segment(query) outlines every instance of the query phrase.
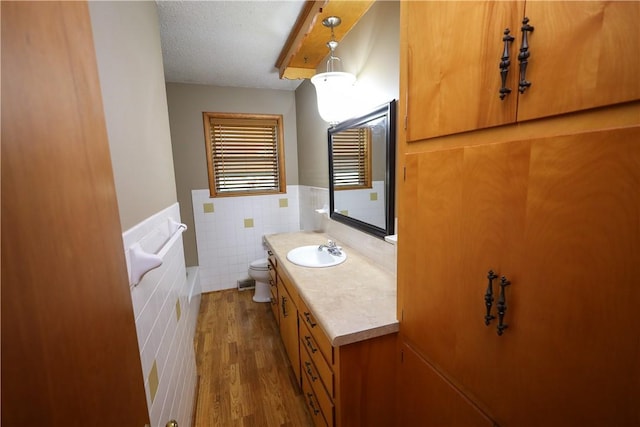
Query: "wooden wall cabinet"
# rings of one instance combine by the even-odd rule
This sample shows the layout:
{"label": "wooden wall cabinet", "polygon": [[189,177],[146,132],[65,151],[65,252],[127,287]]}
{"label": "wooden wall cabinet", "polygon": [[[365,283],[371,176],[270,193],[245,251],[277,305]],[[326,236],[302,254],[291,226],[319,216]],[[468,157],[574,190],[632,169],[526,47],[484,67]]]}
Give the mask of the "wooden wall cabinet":
{"label": "wooden wall cabinet", "polygon": [[[428,138],[523,121],[634,100],[640,98],[640,86],[636,77],[640,74],[640,28],[636,25],[640,16],[640,3],[603,1],[563,2],[514,1],[500,2],[486,1],[452,2],[402,2],[401,9],[403,40],[403,77],[408,82],[405,95],[407,141],[417,141]],[[532,85],[523,93],[518,92],[519,72],[518,56],[523,45],[521,28],[525,15],[534,30],[528,34],[529,56],[525,77]],[[506,85],[512,91],[502,101],[499,96],[501,81],[499,65],[504,51],[503,32],[507,27],[515,39],[508,47],[510,64]]]}
{"label": "wooden wall cabinet", "polygon": [[[401,7],[402,54],[401,101],[408,115],[406,130],[400,130],[400,161],[404,168],[399,184],[398,302],[402,361],[399,365],[398,425],[410,425],[413,417],[425,417],[424,425],[497,425],[501,426],[640,425],[640,409],[635,402],[640,395],[640,331],[635,313],[640,305],[640,101],[639,35],[640,2],[526,2],[402,2]],[[519,94],[517,53],[522,39],[519,29],[524,15],[536,29],[528,35],[531,54],[526,76],[533,85]],[[500,102],[499,60],[504,44],[492,41],[507,26],[512,29],[511,67],[507,84],[513,91]],[[485,322],[489,270],[495,275],[489,323]],[[503,288],[506,310],[502,335],[498,335],[498,302]],[[501,288],[501,275],[510,283]],[[472,420],[461,422],[460,413]]]}
{"label": "wooden wall cabinet", "polygon": [[[639,303],[640,201],[640,127],[563,136],[461,148],[407,155],[405,210],[414,213],[405,219],[404,254],[414,254],[401,265],[411,282],[405,285],[401,329],[402,337],[419,345],[419,350],[456,381],[471,396],[475,396],[500,425],[548,425],[548,413],[558,425],[627,425],[640,419],[640,410],[629,399],[640,392],[638,325],[635,315]],[[502,274],[512,283],[505,288],[507,329],[499,337],[497,308]],[[493,315],[497,317],[485,326],[487,277],[490,269],[499,276],[493,282]]]}
{"label": "wooden wall cabinet", "polygon": [[408,345],[402,342],[401,347],[401,359],[398,375],[403,391],[403,399],[402,410],[398,412],[397,426],[411,426],[432,427],[457,426],[493,427],[494,423],[462,393]]}

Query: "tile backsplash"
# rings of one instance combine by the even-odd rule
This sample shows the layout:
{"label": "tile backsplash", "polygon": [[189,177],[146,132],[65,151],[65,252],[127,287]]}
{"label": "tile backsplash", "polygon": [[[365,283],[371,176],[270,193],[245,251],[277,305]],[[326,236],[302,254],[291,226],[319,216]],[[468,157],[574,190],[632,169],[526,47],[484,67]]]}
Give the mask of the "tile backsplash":
{"label": "tile backsplash", "polygon": [[[197,377],[193,344],[200,300],[198,293],[192,290],[197,288],[192,282],[197,276],[197,269],[185,267],[183,244],[182,238],[177,238],[167,250],[160,266],[146,273],[135,287],[131,287],[131,295],[133,304],[138,342],[141,358],[149,414],[152,427],[164,425],[168,419],[176,419],[180,425],[191,425]],[[164,233],[169,218],[180,222],[180,206],[176,203],[141,222],[123,233],[125,256],[129,265],[128,249],[135,243],[140,243],[147,252],[155,253],[169,241]]]}
{"label": "tile backsplash", "polygon": [[387,269],[395,273],[396,255],[395,246],[342,224],[329,220],[327,214],[316,213],[316,209],[329,208],[329,189],[309,186],[288,185],[286,194],[234,197],[210,198],[208,189],[192,190],[192,198],[201,283],[203,292],[208,292],[237,287],[237,281],[248,278],[248,267],[250,262],[266,256],[262,243],[262,236],[268,234],[301,231],[321,231],[327,233],[338,241],[355,248]]}
{"label": "tile backsplash", "polygon": [[266,234],[300,231],[298,185],[289,185],[286,194],[210,198],[208,189],[192,190],[192,198],[201,284],[203,292],[207,292],[237,287],[237,281],[248,278],[248,267],[251,261],[265,257],[266,253],[262,245],[262,236]]}

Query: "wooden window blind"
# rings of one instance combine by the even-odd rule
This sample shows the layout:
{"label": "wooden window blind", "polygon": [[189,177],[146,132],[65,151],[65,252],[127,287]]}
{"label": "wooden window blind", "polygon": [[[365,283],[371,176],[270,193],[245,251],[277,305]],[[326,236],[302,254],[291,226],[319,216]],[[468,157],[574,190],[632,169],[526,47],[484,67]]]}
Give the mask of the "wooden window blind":
{"label": "wooden window blind", "polygon": [[211,197],[280,193],[286,192],[283,144],[282,115],[265,115],[204,113],[204,122],[210,193]]}
{"label": "wooden window blind", "polygon": [[354,128],[345,130],[334,134],[332,139],[333,171],[334,186],[336,190],[354,189],[363,188],[371,188],[371,131],[367,128]]}

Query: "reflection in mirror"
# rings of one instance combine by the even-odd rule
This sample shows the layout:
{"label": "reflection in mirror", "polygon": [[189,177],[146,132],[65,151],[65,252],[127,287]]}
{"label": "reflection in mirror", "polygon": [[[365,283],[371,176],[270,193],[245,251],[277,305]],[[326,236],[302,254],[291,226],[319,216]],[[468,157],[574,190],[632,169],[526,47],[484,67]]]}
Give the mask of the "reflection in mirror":
{"label": "reflection in mirror", "polygon": [[396,119],[395,101],[391,101],[362,116],[345,121],[328,130],[329,153],[330,205],[330,214],[331,218],[378,237],[394,234],[395,123]]}

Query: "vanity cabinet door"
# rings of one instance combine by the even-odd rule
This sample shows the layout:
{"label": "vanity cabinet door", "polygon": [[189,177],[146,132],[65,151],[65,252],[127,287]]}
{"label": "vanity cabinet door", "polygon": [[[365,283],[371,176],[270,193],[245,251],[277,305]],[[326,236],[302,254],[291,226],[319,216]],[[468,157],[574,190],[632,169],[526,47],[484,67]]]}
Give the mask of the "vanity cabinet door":
{"label": "vanity cabinet door", "polygon": [[280,333],[292,367],[299,385],[301,377],[298,339],[298,314],[294,299],[291,294],[295,291],[290,280],[279,268],[278,273],[278,289],[279,305]]}

